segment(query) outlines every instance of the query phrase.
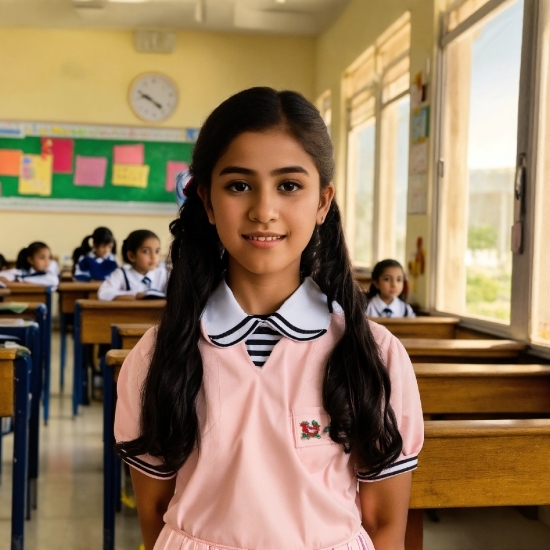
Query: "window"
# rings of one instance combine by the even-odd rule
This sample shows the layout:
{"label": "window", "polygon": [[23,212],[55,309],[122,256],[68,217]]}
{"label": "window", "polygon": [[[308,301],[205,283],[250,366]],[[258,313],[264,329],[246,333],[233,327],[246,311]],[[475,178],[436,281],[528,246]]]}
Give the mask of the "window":
{"label": "window", "polygon": [[511,320],[511,297],[513,257],[510,246],[510,229],[514,220],[514,183],[518,146],[518,114],[524,9],[523,0],[465,0],[446,13],[443,41],[443,96],[440,152],[442,175],[439,188],[437,309],[508,324]]}
{"label": "window", "polygon": [[409,99],[410,74],[409,59],[410,37],[410,18],[407,12],[378,39],[347,71],[345,77],[345,88],[348,110],[348,149],[346,199],[346,221],[347,235],[354,263],[361,266],[371,267],[378,261],[386,257],[395,258],[405,264],[406,209],[407,195],[410,104]]}
{"label": "window", "polygon": [[318,98],[317,102],[317,107],[320,113],[322,118],[326,125],[330,136],[331,134],[332,110],[332,102],[331,91],[327,90]]}

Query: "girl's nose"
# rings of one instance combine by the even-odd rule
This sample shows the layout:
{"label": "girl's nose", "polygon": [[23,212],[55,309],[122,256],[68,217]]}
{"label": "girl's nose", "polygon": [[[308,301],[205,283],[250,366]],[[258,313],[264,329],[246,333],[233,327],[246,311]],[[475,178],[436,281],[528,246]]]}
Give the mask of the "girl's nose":
{"label": "girl's nose", "polygon": [[251,198],[252,202],[248,215],[250,220],[264,224],[278,220],[278,209],[276,197],[268,191],[259,191],[258,193],[254,193]]}

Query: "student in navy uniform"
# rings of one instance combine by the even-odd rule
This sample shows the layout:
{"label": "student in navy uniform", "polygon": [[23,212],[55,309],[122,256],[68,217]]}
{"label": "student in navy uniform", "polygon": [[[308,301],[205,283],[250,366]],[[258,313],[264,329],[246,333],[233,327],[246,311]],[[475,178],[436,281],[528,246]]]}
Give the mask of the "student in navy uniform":
{"label": "student in navy uniform", "polygon": [[372,282],[369,290],[367,294],[369,302],[367,308],[367,316],[374,317],[392,317],[396,318],[405,317],[416,317],[410,305],[405,302],[404,289],[406,280],[404,271],[400,263],[395,260],[387,259],[376,264],[372,273]]}
{"label": "student in navy uniform", "polygon": [[160,241],[156,234],[148,230],[136,230],[131,233],[123,243],[122,248],[123,261],[131,267],[121,267],[115,270],[103,283],[98,291],[98,299],[103,300],[127,300],[161,298],[165,297],[167,281],[167,273],[164,263],[160,266]]}
{"label": "student in navy uniform", "polygon": [[1,271],[0,282],[6,283],[15,282],[23,282],[50,287],[55,290],[59,283],[59,278],[53,268],[58,264],[52,265],[50,248],[44,243],[39,241],[31,243],[28,247],[22,249],[18,255],[15,268]]}
{"label": "student in navy uniform", "polygon": [[[81,281],[88,281],[92,280],[103,281],[119,266],[116,257],[116,242],[112,233],[107,227],[99,227],[94,230],[92,235],[85,237],[80,246],[73,253],[73,260],[74,268],[73,275],[76,280]],[[92,246],[90,246],[90,238],[92,241]]]}

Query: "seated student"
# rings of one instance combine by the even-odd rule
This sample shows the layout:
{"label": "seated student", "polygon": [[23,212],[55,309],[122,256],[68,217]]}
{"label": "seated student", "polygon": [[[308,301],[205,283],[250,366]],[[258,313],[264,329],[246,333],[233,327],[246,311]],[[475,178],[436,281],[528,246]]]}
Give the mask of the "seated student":
{"label": "seated student", "polygon": [[9,265],[7,261],[3,255],[1,253],[0,255],[0,271],[2,271],[8,269]]}
{"label": "seated student", "polygon": [[416,317],[410,305],[406,303],[404,298],[405,274],[401,264],[395,260],[387,259],[376,264],[372,273],[372,282],[369,290],[367,294],[368,299],[367,316],[374,317]]}
{"label": "seated student", "polygon": [[[94,230],[92,235],[85,237],[80,246],[73,253],[73,275],[75,280],[82,281],[88,281],[92,280],[103,281],[119,266],[116,257],[116,242],[112,233],[107,227],[99,227]],[[92,247],[89,242],[92,239]]]}
{"label": "seated student", "polygon": [[51,270],[51,253],[49,248],[44,242],[32,242],[28,247],[22,249],[18,255],[15,268],[1,271],[0,282],[6,283],[15,282],[23,282],[41,285],[56,289],[59,283],[59,279],[56,273]]}
{"label": "seated student", "polygon": [[128,300],[152,298],[164,298],[167,284],[167,272],[164,266],[159,265],[160,255],[160,242],[156,234],[148,230],[135,230],[123,241],[122,250],[123,260],[132,267],[119,267],[104,281],[98,291],[98,300]]}

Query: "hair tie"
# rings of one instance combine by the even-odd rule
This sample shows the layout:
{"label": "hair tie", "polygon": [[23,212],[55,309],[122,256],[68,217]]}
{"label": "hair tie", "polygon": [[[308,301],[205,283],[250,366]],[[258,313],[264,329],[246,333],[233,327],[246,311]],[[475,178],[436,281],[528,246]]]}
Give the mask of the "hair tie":
{"label": "hair tie", "polygon": [[194,179],[191,175],[189,170],[185,170],[187,171],[180,172],[176,174],[176,195],[178,206],[179,208],[186,202],[188,195],[188,191],[194,180]]}

